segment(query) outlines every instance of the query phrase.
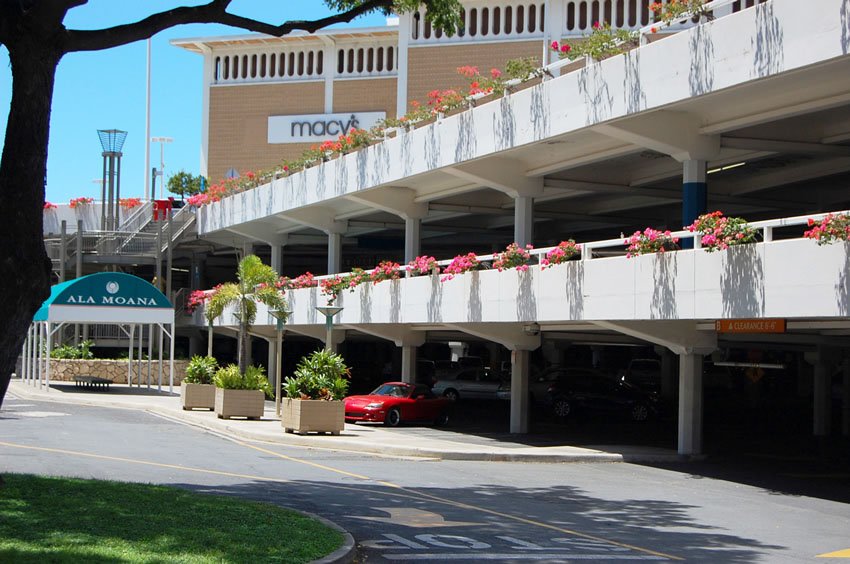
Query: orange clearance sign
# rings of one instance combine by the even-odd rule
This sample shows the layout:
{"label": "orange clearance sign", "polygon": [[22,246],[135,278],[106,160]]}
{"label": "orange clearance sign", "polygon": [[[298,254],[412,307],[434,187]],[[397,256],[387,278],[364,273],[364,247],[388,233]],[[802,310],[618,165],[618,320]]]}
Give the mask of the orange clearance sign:
{"label": "orange clearance sign", "polygon": [[786,323],[785,319],[726,319],[716,321],[716,331],[719,333],[784,333],[786,330]]}

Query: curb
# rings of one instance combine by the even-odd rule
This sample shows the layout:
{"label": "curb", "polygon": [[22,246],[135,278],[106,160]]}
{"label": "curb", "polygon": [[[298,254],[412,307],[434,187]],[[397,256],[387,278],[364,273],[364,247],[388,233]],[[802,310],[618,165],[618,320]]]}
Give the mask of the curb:
{"label": "curb", "polygon": [[301,513],[320,522],[329,527],[338,531],[343,534],[343,543],[341,547],[332,553],[322,558],[312,561],[312,564],[347,564],[353,561],[356,554],[356,544],[352,535],[346,530],[334,522],[321,516],[308,512],[297,510]]}

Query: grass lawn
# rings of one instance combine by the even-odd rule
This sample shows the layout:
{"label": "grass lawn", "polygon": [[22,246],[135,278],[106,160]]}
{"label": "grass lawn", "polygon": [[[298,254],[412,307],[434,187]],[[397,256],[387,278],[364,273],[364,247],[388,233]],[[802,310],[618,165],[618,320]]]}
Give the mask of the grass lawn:
{"label": "grass lawn", "polygon": [[240,500],[228,497],[199,494],[175,488],[116,482],[4,474],[5,487],[0,488],[0,562],[72,562],[101,563],[134,562],[182,562],[191,563],[214,562],[307,562],[331,553],[342,545],[342,534],[308,517],[270,504]]}

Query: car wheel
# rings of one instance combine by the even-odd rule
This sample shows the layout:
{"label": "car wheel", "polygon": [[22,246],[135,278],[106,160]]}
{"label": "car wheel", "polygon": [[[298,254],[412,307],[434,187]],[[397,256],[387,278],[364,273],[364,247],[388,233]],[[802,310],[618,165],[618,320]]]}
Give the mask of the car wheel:
{"label": "car wheel", "polygon": [[555,416],[560,418],[564,418],[568,417],[571,413],[571,404],[569,400],[564,398],[562,398],[554,401],[552,408]]}
{"label": "car wheel", "polygon": [[633,421],[642,422],[648,420],[650,415],[650,411],[648,406],[643,403],[635,403],[631,408],[630,414]]}
{"label": "car wheel", "polygon": [[435,426],[439,426],[441,427],[447,425],[450,419],[448,411],[442,411],[439,415],[435,421]]}
{"label": "car wheel", "polygon": [[386,426],[397,427],[401,422],[401,416],[400,412],[398,408],[391,408],[386,414],[384,422]]}
{"label": "car wheel", "polygon": [[447,398],[452,401],[457,401],[459,398],[459,394],[456,390],[452,389],[449,389],[445,391],[443,395]]}

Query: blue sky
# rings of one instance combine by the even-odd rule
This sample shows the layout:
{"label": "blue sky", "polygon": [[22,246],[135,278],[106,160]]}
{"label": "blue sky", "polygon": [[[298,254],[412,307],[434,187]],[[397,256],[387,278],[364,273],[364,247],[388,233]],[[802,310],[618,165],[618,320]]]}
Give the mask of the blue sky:
{"label": "blue sky", "polygon": [[[100,129],[121,129],[129,132],[123,150],[121,184],[123,197],[144,195],[146,42],[140,41],[126,46],[99,52],[69,54],[60,62],[56,77],[51,123],[47,178],[47,201],[66,204],[71,198],[82,196],[100,198],[100,186],[92,182],[102,176],[101,148],[96,131]],[[246,33],[239,29],[218,25],[189,25],[170,29],[152,37],[152,62],[151,136],[173,137],[173,143],[165,145],[166,177],[181,169],[195,174],[199,173],[200,151],[202,57],[169,44],[170,39]],[[73,29],[98,29],[141,19],[152,13],[182,5],[202,4],[200,0],[144,0],[90,0],[87,5],[71,10],[65,20],[66,27]],[[330,14],[321,0],[234,0],[229,12],[277,23],[287,19],[314,19]],[[7,50],[0,46],[0,128],[5,132],[12,82]],[[384,15],[373,14],[352,23],[359,27],[384,25]],[[159,145],[151,145],[151,166],[159,166]]]}

